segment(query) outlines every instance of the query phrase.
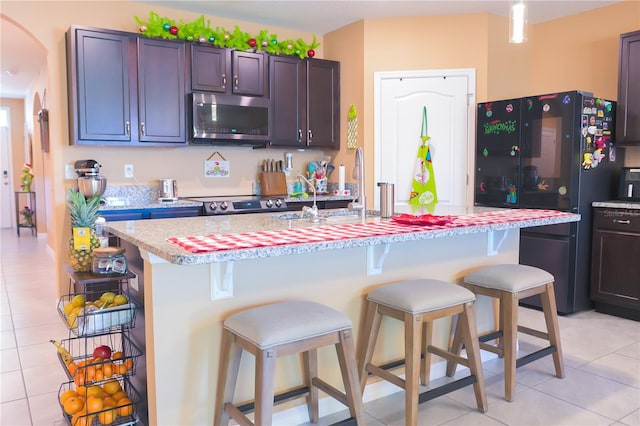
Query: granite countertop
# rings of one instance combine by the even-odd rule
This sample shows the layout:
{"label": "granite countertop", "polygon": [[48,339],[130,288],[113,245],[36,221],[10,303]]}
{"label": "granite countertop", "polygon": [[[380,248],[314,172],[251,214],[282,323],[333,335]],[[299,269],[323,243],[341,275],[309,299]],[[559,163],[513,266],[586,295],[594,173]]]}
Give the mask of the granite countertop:
{"label": "granite countertop", "polygon": [[592,205],[594,207],[615,208],[626,209],[640,209],[640,202],[626,201],[610,200],[612,201],[603,201],[593,202]]}
{"label": "granite countertop", "polygon": [[[218,216],[204,216],[184,218],[107,222],[107,228],[111,233],[171,263],[178,264],[203,264],[237,260],[289,255],[327,250],[436,238],[493,231],[579,221],[581,215],[547,210],[534,210],[502,209],[472,206],[468,207],[443,207],[437,208],[435,214],[446,215],[462,220],[466,218],[464,225],[449,228],[445,226],[431,226],[417,227],[410,232],[398,233],[389,233],[363,238],[346,238],[329,241],[319,241],[224,250],[201,253],[192,253],[167,240],[175,237],[179,238],[226,234],[232,238],[239,234],[251,232],[279,232],[303,228],[324,227],[362,223],[362,219],[345,209],[325,210],[320,214],[326,216],[320,223],[313,223],[306,219],[285,219],[295,217],[292,212],[279,214],[270,213]],[[370,214],[365,221],[366,225],[391,221]],[[474,215],[493,215],[497,217],[489,222],[477,220]],[[410,213],[406,208],[397,208],[395,214]]]}

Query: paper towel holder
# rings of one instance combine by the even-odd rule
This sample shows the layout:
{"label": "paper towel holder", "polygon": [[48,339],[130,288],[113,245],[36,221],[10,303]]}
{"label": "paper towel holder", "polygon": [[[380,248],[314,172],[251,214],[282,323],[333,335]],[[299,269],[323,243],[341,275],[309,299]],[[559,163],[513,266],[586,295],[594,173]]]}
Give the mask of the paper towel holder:
{"label": "paper towel holder", "polygon": [[284,155],[285,160],[284,169],[285,175],[289,176],[290,174],[293,169],[293,153],[289,152],[285,152]]}

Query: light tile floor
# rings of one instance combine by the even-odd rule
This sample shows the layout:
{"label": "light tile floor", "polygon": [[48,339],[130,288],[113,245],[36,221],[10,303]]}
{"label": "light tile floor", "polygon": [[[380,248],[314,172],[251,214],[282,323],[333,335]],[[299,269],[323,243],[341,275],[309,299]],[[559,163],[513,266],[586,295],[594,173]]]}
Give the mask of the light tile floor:
{"label": "light tile floor", "polygon": [[[621,425],[640,426],[640,323],[594,312],[589,311],[559,318],[565,359],[566,377],[562,380],[553,377],[553,365],[550,356],[518,369],[516,397],[512,403],[503,400],[502,362],[497,359],[485,362],[484,367],[489,409],[485,415],[477,412],[472,388],[468,387],[420,405],[420,425]],[[69,333],[56,311],[57,298],[55,281],[55,264],[47,251],[45,238],[34,238],[26,231],[19,238],[14,229],[1,229],[0,234],[0,270],[2,277],[0,291],[0,319],[1,323],[0,358],[0,424],[4,426],[33,425],[65,425],[57,400],[58,388],[66,380],[49,339],[64,339]],[[403,397],[401,392],[365,404],[369,425],[404,425]],[[534,310],[519,308],[523,325],[545,329],[542,314]],[[532,337],[521,335],[520,350],[524,353],[533,351],[542,342]],[[343,412],[321,418],[320,425],[326,425],[345,417]]]}

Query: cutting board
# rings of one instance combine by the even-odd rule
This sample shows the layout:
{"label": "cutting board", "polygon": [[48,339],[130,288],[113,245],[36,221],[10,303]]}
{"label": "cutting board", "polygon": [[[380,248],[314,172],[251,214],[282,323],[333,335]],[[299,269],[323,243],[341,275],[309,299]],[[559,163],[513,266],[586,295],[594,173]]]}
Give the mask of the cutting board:
{"label": "cutting board", "polygon": [[260,181],[263,195],[287,195],[288,193],[286,183],[286,178],[284,172],[262,172],[260,175]]}

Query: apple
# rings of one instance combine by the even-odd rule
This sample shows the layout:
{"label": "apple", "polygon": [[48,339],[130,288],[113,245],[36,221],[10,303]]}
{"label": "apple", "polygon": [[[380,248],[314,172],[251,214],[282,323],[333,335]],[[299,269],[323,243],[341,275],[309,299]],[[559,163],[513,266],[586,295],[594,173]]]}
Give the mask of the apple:
{"label": "apple", "polygon": [[101,345],[101,346],[96,347],[93,352],[93,357],[96,358],[96,357],[100,358],[104,360],[107,360],[111,358],[112,351],[110,347],[105,345]]}

